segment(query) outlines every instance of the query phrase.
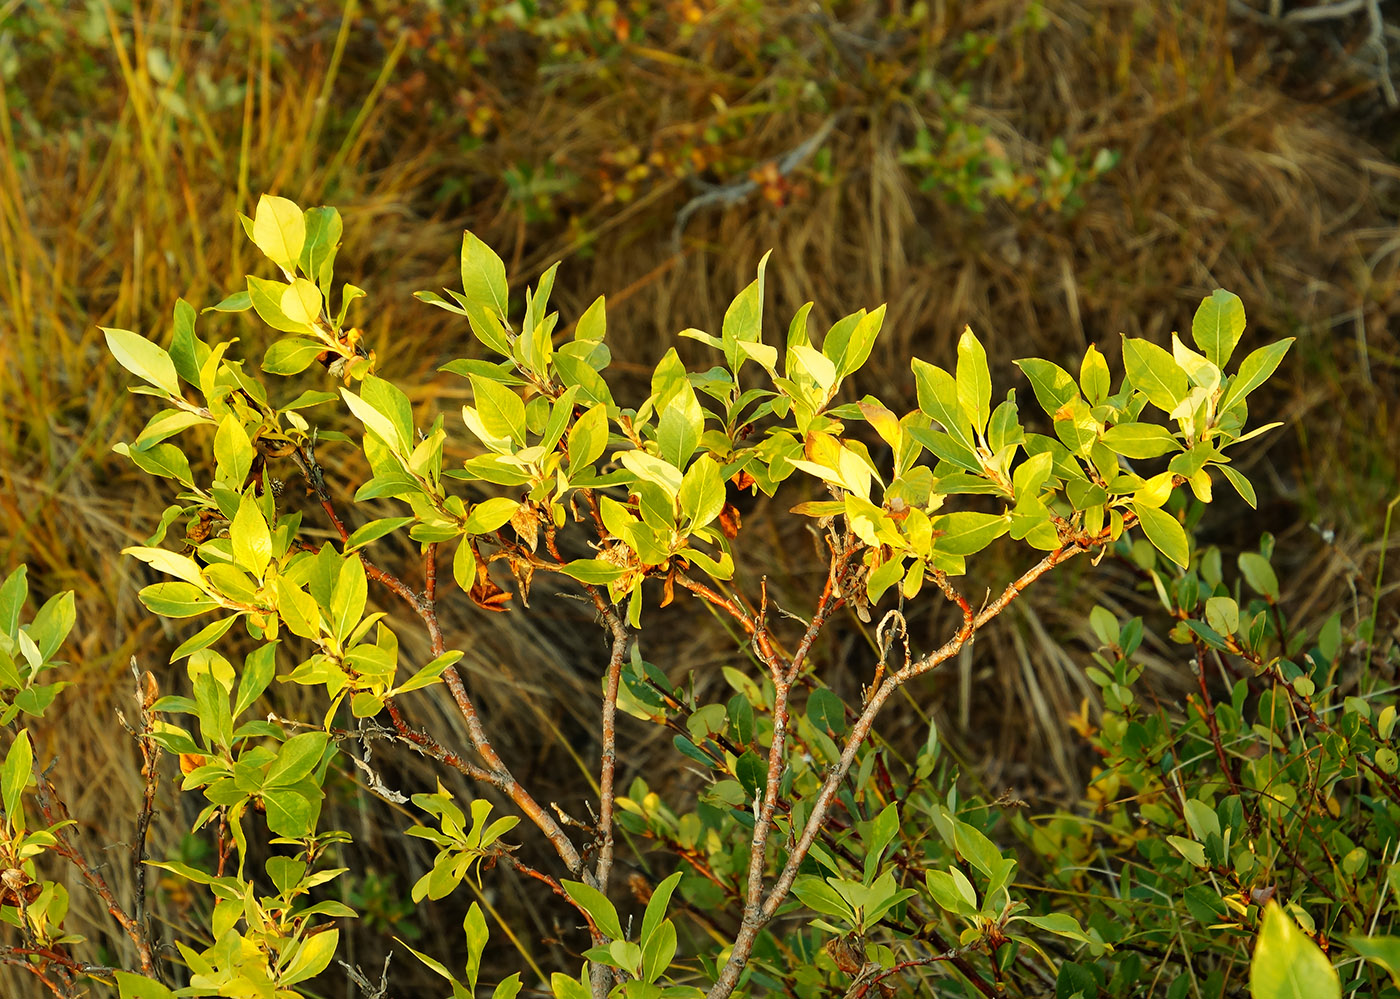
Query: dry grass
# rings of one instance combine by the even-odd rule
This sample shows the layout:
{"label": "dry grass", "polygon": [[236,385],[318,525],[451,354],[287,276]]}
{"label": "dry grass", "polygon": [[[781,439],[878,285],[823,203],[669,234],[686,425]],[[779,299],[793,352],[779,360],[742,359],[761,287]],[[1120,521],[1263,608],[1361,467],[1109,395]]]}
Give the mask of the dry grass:
{"label": "dry grass", "polygon": [[[1272,528],[1305,624],[1354,599],[1368,614],[1378,512],[1394,492],[1400,248],[1394,224],[1400,169],[1330,109],[1285,94],[1275,40],[1225,19],[1223,2],[1100,0],[1055,5],[1044,29],[1029,29],[1023,0],[930,4],[929,22],[887,32],[865,4],[830,16],[807,4],[772,4],[759,16],[708,3],[691,34],[678,33],[672,4],[659,4],[623,56],[580,42],[581,60],[550,59],[545,44],[499,27],[481,28],[481,65],[465,59],[476,30],[383,3],[348,13],[312,5],[284,18],[272,2],[233,7],[157,0],[16,18],[21,70],[0,93],[0,568],[28,561],[38,591],[78,590],[81,626],[71,648],[83,682],[47,737],[72,782],[74,814],[128,816],[136,794],[131,748],[110,720],[132,653],[152,667],[176,638],[136,604],[140,570],[111,553],[145,537],[167,498],[108,450],[148,416],[104,351],[98,324],[162,334],[176,296],[204,305],[220,298],[255,261],[234,217],[264,191],[340,206],[348,224],[338,271],[372,293],[360,317],[389,374],[422,385],[413,396],[423,415],[461,404],[458,384],[424,378],[443,359],[468,349],[461,325],[410,300],[410,291],[452,281],[459,226],[468,225],[503,252],[517,285],[566,257],[555,297],[567,321],[600,292],[610,293],[610,336],[620,373],[641,374],[683,326],[717,328],[725,304],[771,246],[770,309],[779,324],[811,298],[817,323],[886,300],[886,338],[857,387],[908,403],[910,354],[944,360],[964,322],[981,332],[1000,380],[1012,385],[1009,359],[1033,353],[1061,360],[1091,341],[1113,354],[1119,332],[1160,338],[1185,324],[1201,295],[1220,285],[1244,298],[1257,339],[1298,335],[1288,386],[1268,399],[1289,422],[1243,462],[1270,500],[1257,519],[1227,501],[1207,528],[1227,548]],[[941,729],[984,780],[1073,793],[1085,765],[1062,723],[1086,692],[1077,638],[1092,598],[1141,613],[1144,600],[1129,574],[1109,573],[1096,585],[1077,566],[930,689]],[[450,604],[453,637],[474,649],[471,673],[498,739],[566,805],[590,794],[589,708],[604,650],[576,605],[539,591],[528,615],[491,616]],[[920,127],[943,129],[944,99],[919,82],[924,72],[969,85],[968,117],[1019,165],[1041,165],[1057,136],[1073,150],[1117,149],[1119,167],[1081,191],[1087,204],[1075,215],[992,204],[979,214],[920,191],[899,158]],[[742,182],[751,166],[788,152],[835,115],[826,163],[802,167],[786,207],[755,195],[690,217],[679,259],[671,253],[676,214],[700,189],[670,168],[685,159],[710,183]],[[780,498],[746,514],[771,560],[748,559],[747,573],[768,573],[785,607],[808,602],[815,570]],[[709,667],[727,653],[723,634],[673,608],[645,654],[676,669]],[[366,870],[419,869],[424,857],[395,860],[397,818],[348,800],[331,820],[357,833]],[[559,956],[534,941],[554,935],[526,892],[501,879],[497,904],[536,921],[527,946],[543,967]],[[849,693],[867,663],[869,637],[849,625],[828,640],[829,661],[850,663]],[[521,169],[576,179],[541,202],[510,178]],[[386,777],[414,790],[431,780],[413,759],[393,759]],[[256,344],[261,333],[240,321],[207,316],[202,328]],[[655,164],[623,198],[620,150]],[[912,710],[885,732],[894,743],[921,739],[926,721]],[[659,768],[656,735],[638,731],[631,768]],[[926,645],[948,622],[933,610],[910,622]],[[1300,525],[1316,518],[1341,531],[1335,551]],[[980,62],[957,47],[968,31],[993,41]],[[423,723],[450,732],[454,713],[425,703]],[[91,832],[94,844],[127,835],[121,819]],[[156,852],[179,847],[176,821]],[[1154,648],[1167,675],[1180,657]]]}

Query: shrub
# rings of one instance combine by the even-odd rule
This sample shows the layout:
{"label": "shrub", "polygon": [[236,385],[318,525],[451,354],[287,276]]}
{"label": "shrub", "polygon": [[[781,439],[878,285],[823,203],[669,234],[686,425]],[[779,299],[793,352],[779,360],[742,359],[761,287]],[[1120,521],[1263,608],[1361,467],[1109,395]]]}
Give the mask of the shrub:
{"label": "shrub", "polygon": [[[1246,327],[1241,300],[1221,290],[1202,301],[1187,344],[1123,340],[1124,378],[1091,346],[1075,376],[1044,358],[1018,361],[1054,436],[1023,428],[1015,389],[998,401],[978,336],[962,334],[953,373],[915,358],[918,410],[896,415],[874,397],[836,401],[880,334],[883,308],[842,318],[814,345],[805,308],[790,322],[783,351],[763,340],[764,267],[727,309],[720,335],[686,329],[722,363],[689,371],[673,347],[655,367],[640,405],[622,406],[603,375],[610,363],[602,298],[565,328],[548,308],[554,268],[512,309],[502,260],[469,232],[462,243],[462,290],[417,297],[463,317],[488,355],[446,363],[472,390],[461,415],[476,452],[455,462],[444,415],[420,428],[407,394],[383,378],[347,314],[363,290],[333,283],[339,213],[266,196],[244,227],[280,277],[253,277],[212,311],[252,313],[275,332],[260,368],[277,379],[318,378],[293,396],[196,332],[196,309],[180,301],[168,350],[130,331],[105,330],[112,353],[163,406],[121,454],[177,491],[150,540],[125,552],[169,578],[140,590],[145,607],[166,619],[212,618],[174,649],[189,683],[162,697],[152,673],[139,674],[137,736],[147,789],[133,846],[134,897],[118,897],[72,826],[18,715],[41,716],[66,683],[49,679],[75,615],[71,596],[54,597],[23,625],[24,570],[0,586],[0,672],[8,746],[1,772],[0,915],[10,929],[1,956],[57,996],[77,995],[88,981],[115,983],[121,996],[298,997],[329,975],[350,906],[327,893],[350,835],[319,822],[331,775],[354,766],[374,794],[418,809],[407,835],[430,843],[435,860],[410,889],[414,903],[437,903],[500,863],[542,882],[576,926],[578,962],[534,984],[559,998],[893,995],[900,986],[948,995],[1221,995],[1249,976],[1256,997],[1341,995],[1339,974],[1319,944],[1348,947],[1349,990],[1382,994],[1398,962],[1390,877],[1397,840],[1395,714],[1372,662],[1374,616],[1359,671],[1336,618],[1313,637],[1286,627],[1268,546],[1238,560],[1245,589],[1226,575],[1217,549],[1196,550],[1191,532],[1221,479],[1253,506],[1254,490],[1226,452],[1276,424],[1248,428],[1248,398],[1281,364],[1291,340],[1260,346],[1225,375]],[[1102,720],[1080,726],[1104,762],[1083,810],[1043,819],[1014,814],[1015,800],[966,793],[935,728],[911,760],[879,741],[874,724],[895,696],[957,654],[1037,580],[1079,555],[1126,560],[1176,620],[1169,637],[1191,649],[1200,691],[1181,710],[1137,698],[1144,624],[1092,609]],[[536,575],[560,577],[592,606],[609,646],[599,705],[597,802],[585,822],[537,801],[521,763],[500,756],[437,610],[449,563],[453,583],[488,611],[526,598]],[[772,495],[790,478],[809,492],[791,511],[810,520],[828,564],[805,615],[779,608],[746,568],[735,497],[745,489]],[[732,696],[711,700],[644,657],[656,597],[711,611],[731,622],[751,669],[723,668]],[[693,801],[666,800],[642,778],[618,787],[619,711],[670,730],[675,749],[707,775]],[[207,865],[145,857],[162,753],[176,756],[212,861]],[[132,948],[109,966],[84,961],[52,863],[68,863],[103,899]],[[444,788],[405,796],[368,759],[373,743],[415,751],[503,795],[511,814]],[[874,624],[877,648],[858,701],[841,700],[819,639],[844,611]],[[205,919],[174,927],[177,955],[161,948],[145,894],[150,866],[213,898]],[[460,997],[477,994],[489,929],[475,901],[463,920],[464,956],[413,952]],[[974,559],[1008,534],[1029,565],[980,604],[958,586]],[[351,510],[339,508],[317,455],[318,444],[361,450],[368,472]],[[410,724],[402,705],[446,690],[470,744]],[[411,662],[371,594],[402,600],[427,633],[428,661]],[[904,613],[917,600],[947,602],[953,623],[939,648],[916,649]],[[422,579],[406,580],[374,556],[389,535],[403,531],[422,551]],[[273,680],[316,691],[315,713],[289,718],[276,713]],[[328,543],[285,500],[292,475],[301,476]],[[554,855],[547,865],[517,855],[516,836],[536,837]],[[614,872],[623,853],[641,871],[626,903]],[[344,972],[370,996],[392,990],[346,965]],[[239,664],[229,657],[237,624],[254,644]],[[351,437],[329,427],[342,405],[359,424]],[[402,505],[398,516],[359,516],[387,498]],[[507,999],[526,987],[518,972],[494,986]]]}

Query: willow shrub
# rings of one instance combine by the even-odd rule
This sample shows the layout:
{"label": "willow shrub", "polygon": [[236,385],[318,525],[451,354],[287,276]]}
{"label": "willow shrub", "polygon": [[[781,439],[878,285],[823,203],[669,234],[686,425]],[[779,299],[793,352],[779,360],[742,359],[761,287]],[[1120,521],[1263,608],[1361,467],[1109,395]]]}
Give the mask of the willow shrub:
{"label": "willow shrub", "polygon": [[[19,718],[41,716],[64,685],[56,656],[75,616],[71,596],[54,597],[23,625],[24,570],[0,587],[0,675],[6,731],[0,857],[1,957],[57,996],[112,982],[124,999],[176,996],[300,997],[346,987],[336,958],[341,922],[356,915],[334,888],[345,831],[322,827],[327,776],[356,764],[373,793],[407,804],[364,759],[372,738],[410,749],[499,792],[509,811],[444,790],[410,796],[418,821],[402,832],[435,851],[430,869],[403,874],[421,918],[486,865],[509,864],[550,886],[579,959],[544,982],[515,974],[493,986],[497,999],[528,989],[560,998],[788,995],[998,994],[1215,995],[1248,973],[1255,997],[1338,996],[1338,960],[1354,984],[1384,990],[1400,943],[1373,933],[1393,922],[1397,805],[1394,706],[1375,711],[1371,686],[1337,699],[1338,627],[1310,641],[1285,634],[1267,550],[1239,561],[1248,595],[1189,529],[1222,482],[1253,506],[1254,488],[1231,464],[1231,449],[1278,424],[1249,427],[1248,398],[1278,367],[1291,341],[1262,345],[1231,365],[1246,328],[1241,300],[1221,290],[1201,302],[1187,341],[1124,340],[1122,376],[1091,346],[1074,375],[1044,358],[1019,360],[1040,413],[1026,430],[1015,390],[995,392],[982,344],[970,329],[960,338],[953,372],[915,358],[918,410],[897,414],[874,397],[839,401],[881,331],[884,308],[848,315],[814,342],[804,307],[778,347],[763,338],[764,266],[728,308],[720,333],[682,332],[713,350],[714,366],[690,372],[672,348],[653,369],[648,396],[625,406],[612,392],[601,297],[565,331],[549,308],[553,267],[513,310],[500,257],[468,232],[461,251],[461,289],[417,297],[463,317],[487,355],[444,365],[469,384],[474,404],[420,427],[405,392],[383,378],[346,314],[363,290],[333,281],[340,215],[266,196],[244,227],[276,271],[211,308],[253,314],[267,337],[258,373],[233,347],[200,338],[195,308],[178,302],[169,350],[131,331],[106,330],[110,350],[159,406],[138,438],[117,448],[175,495],[149,542],[124,551],[169,578],[139,593],[152,614],[195,621],[173,656],[189,674],[182,692],[161,697],[149,672],[139,678],[146,789],[133,850],[135,897],[118,897],[66,815]],[[1176,714],[1133,697],[1143,625],[1085,607],[1103,644],[1091,675],[1104,694],[1101,725],[1084,729],[1105,761],[1084,809],[1049,818],[1003,817],[1004,803],[963,796],[935,731],[912,761],[876,752],[874,725],[899,688],[955,656],[1030,586],[1071,558],[1130,557],[1179,622],[1170,637],[1191,648],[1201,694]],[[568,823],[532,795],[529,773],[497,751],[436,610],[441,589],[456,584],[480,606],[500,610],[511,597],[487,567],[504,562],[518,591],[552,573],[593,607],[611,649],[599,696],[597,798],[589,821]],[[802,612],[778,610],[736,557],[743,530],[726,490],[774,491],[789,478],[812,487],[792,515],[809,519],[828,553],[826,581]],[[645,658],[649,604],[705,605],[733,622],[751,668],[723,670],[733,696],[707,703]],[[675,750],[709,775],[696,800],[666,802],[640,779],[618,786],[618,710],[673,729]],[[144,856],[162,753],[177,756],[214,869]],[[878,652],[859,702],[845,703],[824,684],[815,642],[837,613],[877,622]],[[122,968],[93,964],[64,924],[68,898],[54,863],[71,863],[132,942]],[[147,867],[210,898],[205,922],[174,927],[174,950],[158,946],[145,887]],[[473,902],[455,955],[416,953],[457,998],[477,994],[488,924]],[[958,589],[968,563],[1005,534],[1024,552],[1025,572],[980,604]],[[339,510],[314,451],[318,443],[361,448],[371,475]],[[958,622],[938,649],[913,648],[902,610],[917,600],[948,601]],[[411,726],[402,706],[444,686],[470,743]],[[410,663],[384,613],[368,611],[375,600],[401,600],[427,633],[429,659]],[[422,550],[422,578],[405,579],[379,564],[384,538],[402,531]],[[263,701],[273,680],[314,689],[314,716],[280,719]],[[651,879],[639,914],[613,872],[622,846]],[[284,508],[281,480],[304,477],[315,525]],[[553,863],[531,868],[512,851],[523,837],[539,837]],[[256,644],[239,662],[217,651],[235,626]],[[465,429],[469,460],[444,463],[447,436]],[[400,515],[366,520],[360,502],[389,499]],[[339,422],[344,408],[358,424],[352,437],[317,427]]]}

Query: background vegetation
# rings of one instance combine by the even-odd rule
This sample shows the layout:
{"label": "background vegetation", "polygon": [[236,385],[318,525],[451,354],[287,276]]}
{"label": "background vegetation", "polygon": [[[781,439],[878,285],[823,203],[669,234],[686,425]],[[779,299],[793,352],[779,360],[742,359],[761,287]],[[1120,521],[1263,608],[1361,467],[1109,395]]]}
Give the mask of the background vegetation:
{"label": "background vegetation", "polygon": [[[235,216],[264,192],[340,207],[348,225],[338,273],[374,293],[361,325],[385,375],[422,390],[412,401],[425,420],[464,401],[461,381],[433,374],[442,359],[463,352],[459,322],[412,302],[412,290],[449,283],[463,225],[501,251],[513,280],[533,283],[550,262],[567,259],[553,298],[566,319],[606,292],[615,369],[644,375],[680,327],[718,328],[721,310],[773,246],[769,303],[783,317],[809,298],[834,311],[889,302],[881,348],[855,382],[910,405],[909,355],[947,359],[965,322],[981,331],[994,369],[1030,352],[1056,359],[1095,343],[1112,356],[1120,332],[1162,340],[1217,285],[1241,295],[1259,339],[1299,338],[1266,404],[1288,422],[1246,461],[1261,490],[1259,515],[1222,504],[1200,531],[1231,555],[1271,531],[1280,602],[1301,632],[1314,632],[1339,609],[1348,627],[1370,621],[1383,664],[1397,624],[1380,569],[1387,504],[1395,494],[1399,149],[1377,52],[1366,16],[1284,21],[1221,2],[1039,4],[1009,1],[973,4],[646,3],[525,5],[98,3],[4,5],[0,40],[0,172],[0,569],[28,562],[37,596],[75,589],[81,624],[70,644],[83,684],[45,742],[74,815],[109,817],[93,838],[120,842],[142,791],[129,737],[111,721],[131,654],[158,673],[176,642],[134,599],[145,572],[110,553],[143,541],[164,503],[110,446],[134,437],[144,419],[103,347],[97,323],[164,336],[175,297],[216,302],[253,260]],[[1091,732],[1099,693],[1084,671],[1097,639],[1084,612],[1094,599],[1128,615],[1151,608],[1128,564],[1083,590],[1075,577],[1035,597],[928,689],[926,701],[970,780],[1048,813],[1079,801],[1096,756],[1066,719]],[[501,740],[562,779],[554,797],[567,807],[597,677],[579,667],[578,613],[539,594],[532,615],[487,615],[464,600],[446,613],[493,668],[478,678]],[[363,856],[355,904],[385,925],[410,911],[397,856]],[[767,572],[800,588],[825,571],[795,528],[761,502],[742,511],[790,555]],[[534,920],[536,949],[560,934],[540,919],[535,893],[502,872],[490,884],[492,904]],[[668,665],[706,673],[723,635],[677,634]],[[1149,677],[1162,698],[1181,696],[1180,650],[1162,644]],[[624,765],[658,783],[687,781],[681,760],[640,754]],[[853,618],[833,642],[857,663],[870,638]],[[324,455],[334,482],[358,478]],[[196,847],[171,841],[152,847],[170,856]],[[886,737],[922,741],[921,725]],[[361,808],[349,790],[335,808]]]}

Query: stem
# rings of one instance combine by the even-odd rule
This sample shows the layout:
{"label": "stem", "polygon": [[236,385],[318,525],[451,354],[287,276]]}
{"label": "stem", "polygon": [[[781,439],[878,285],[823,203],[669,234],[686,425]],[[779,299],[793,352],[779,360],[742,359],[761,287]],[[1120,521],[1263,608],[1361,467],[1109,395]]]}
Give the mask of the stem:
{"label": "stem", "polygon": [[1107,532],[1093,539],[1081,538],[1065,542],[1011,584],[978,614],[940,578],[940,587],[963,610],[964,620],[959,632],[937,650],[889,675],[875,691],[854,724],[838,763],[830,768],[801,834],[790,854],[782,872],[760,907],[752,913],[747,911],[729,957],[707,995],[707,999],[726,999],[733,992],[750,957],[759,932],[787,897],[801,865],[816,838],[841,784],[853,763],[860,747],[869,735],[875,719],[886,701],[904,683],[935,668],[958,653],[984,624],[1000,613],[1028,587],[1047,572],[1090,547],[1107,543],[1109,538]]}
{"label": "stem", "polygon": [[[428,736],[409,727],[397,707],[386,702],[397,733],[428,755],[476,779],[485,781],[502,790],[548,839],[570,872],[579,875],[583,870],[582,858],[557,822],[516,779],[496,752],[481,723],[479,714],[456,667],[449,666],[442,676],[466,724],[473,747],[486,765],[484,770],[463,760]],[[425,590],[420,595],[396,576],[373,565],[362,553],[358,553],[368,576],[386,586],[408,604],[423,622],[430,638],[431,655],[436,658],[446,651],[445,639],[436,612],[436,546],[430,544],[425,554]],[[298,450],[297,455],[316,491],[321,504],[344,542],[349,536],[337,515],[315,460]]]}

